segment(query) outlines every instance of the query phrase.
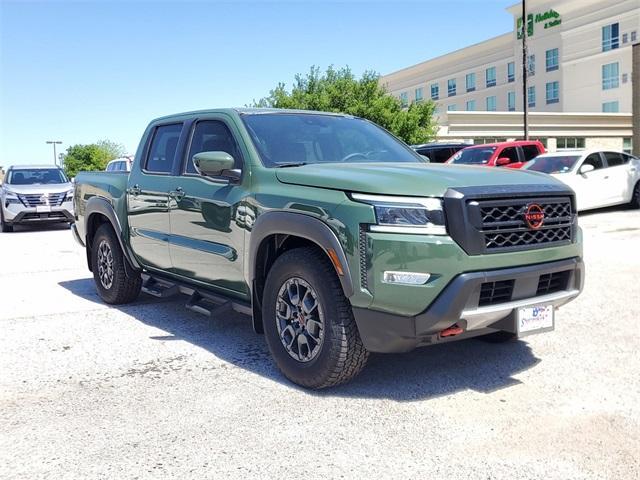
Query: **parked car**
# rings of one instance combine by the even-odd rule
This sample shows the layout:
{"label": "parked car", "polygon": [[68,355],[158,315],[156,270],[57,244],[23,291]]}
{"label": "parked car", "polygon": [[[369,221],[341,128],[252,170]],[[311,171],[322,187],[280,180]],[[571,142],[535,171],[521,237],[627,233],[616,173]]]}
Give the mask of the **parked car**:
{"label": "parked car", "polygon": [[447,162],[448,164],[463,165],[473,165],[496,166],[515,168],[521,168],[528,161],[545,152],[545,148],[540,141],[512,141],[489,144],[481,144],[467,147],[459,151],[450,158]]}
{"label": "parked car", "polygon": [[29,224],[45,222],[70,222],[74,221],[72,200],[73,186],[61,168],[48,165],[38,166],[12,166],[8,168],[0,192],[0,224],[2,232],[11,232],[16,224]]}
{"label": "parked car", "polygon": [[105,171],[114,172],[118,171],[123,172],[128,172],[131,170],[132,158],[128,157],[121,157],[123,158],[118,158],[111,161],[107,164]]}
{"label": "parked car", "polygon": [[589,150],[577,150],[575,151],[561,151],[538,156],[523,167],[525,169],[549,174],[571,187],[576,192],[577,208],[579,211],[621,204],[629,204],[634,208],[640,208],[640,159],[625,153],[611,151]]}
{"label": "parked car", "polygon": [[470,145],[467,143],[448,143],[435,142],[431,143],[410,146],[418,153],[428,158],[433,163],[445,163],[454,153]]}
{"label": "parked car", "polygon": [[324,388],[347,381],[363,369],[370,352],[405,352],[418,347],[477,336],[506,340],[554,328],[553,310],[578,296],[583,285],[582,239],[574,209],[574,192],[563,183],[547,175],[514,170],[448,166],[425,163],[417,153],[378,126],[364,119],[328,113],[253,109],[221,109],[168,116],[152,121],[143,135],[130,174],[80,172],[76,178],[76,221],[71,230],[85,250],[99,296],[110,305],[134,301],[141,289],[160,298],[182,292],[191,296],[186,306],[200,312],[223,312],[233,309],[251,315],[255,331],[264,332],[273,360],[288,379],[307,388]]}

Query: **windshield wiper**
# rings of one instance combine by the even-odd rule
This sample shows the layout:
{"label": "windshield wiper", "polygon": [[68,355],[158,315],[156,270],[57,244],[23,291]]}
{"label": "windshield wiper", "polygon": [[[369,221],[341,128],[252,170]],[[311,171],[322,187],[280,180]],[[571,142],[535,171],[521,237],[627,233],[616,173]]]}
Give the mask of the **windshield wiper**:
{"label": "windshield wiper", "polygon": [[276,168],[281,168],[296,167],[303,166],[309,164],[306,162],[292,162],[288,163],[284,163],[278,164],[277,163]]}

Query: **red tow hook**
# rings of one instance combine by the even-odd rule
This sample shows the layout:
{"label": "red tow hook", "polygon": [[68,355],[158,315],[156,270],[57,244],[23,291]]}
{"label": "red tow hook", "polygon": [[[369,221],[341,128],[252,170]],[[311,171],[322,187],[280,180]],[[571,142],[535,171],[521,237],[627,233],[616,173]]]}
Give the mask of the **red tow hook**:
{"label": "red tow hook", "polygon": [[452,325],[452,326],[445,329],[440,332],[440,337],[446,337],[455,336],[460,334],[463,333],[463,329],[456,324]]}

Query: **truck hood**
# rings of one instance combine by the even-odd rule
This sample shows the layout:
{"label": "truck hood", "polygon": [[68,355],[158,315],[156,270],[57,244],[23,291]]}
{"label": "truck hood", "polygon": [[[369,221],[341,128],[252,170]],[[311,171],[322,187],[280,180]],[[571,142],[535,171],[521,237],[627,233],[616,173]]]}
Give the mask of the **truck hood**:
{"label": "truck hood", "polygon": [[4,188],[7,190],[17,194],[22,194],[31,195],[29,194],[59,193],[66,192],[73,189],[73,183],[63,183],[61,184],[45,184],[23,185],[4,184]]}
{"label": "truck hood", "polygon": [[494,167],[406,163],[356,163],[348,164],[324,163],[277,169],[276,174],[278,180],[284,183],[340,190],[353,192],[416,196],[442,196],[448,188],[478,186],[512,185],[517,184],[538,185],[563,184],[549,176],[535,172]]}

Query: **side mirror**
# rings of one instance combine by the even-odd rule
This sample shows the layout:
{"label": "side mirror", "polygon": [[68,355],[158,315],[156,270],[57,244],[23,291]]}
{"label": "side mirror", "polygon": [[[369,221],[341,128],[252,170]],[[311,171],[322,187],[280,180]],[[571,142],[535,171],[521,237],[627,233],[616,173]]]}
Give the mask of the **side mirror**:
{"label": "side mirror", "polygon": [[579,168],[579,172],[581,175],[595,170],[595,167],[591,164],[584,164]]}
{"label": "side mirror", "polygon": [[427,156],[425,155],[419,154],[426,163],[431,163],[431,159]]}
{"label": "side mirror", "polygon": [[509,158],[505,157],[501,157],[496,160],[496,166],[503,166],[507,165],[511,163],[511,161]]}
{"label": "side mirror", "polygon": [[196,169],[202,176],[217,176],[221,175],[223,171],[233,169],[235,162],[234,158],[226,152],[222,151],[209,151],[205,152],[200,152],[193,156],[193,162]]}

